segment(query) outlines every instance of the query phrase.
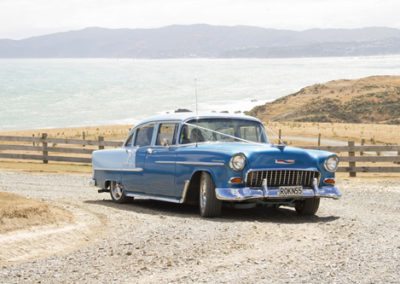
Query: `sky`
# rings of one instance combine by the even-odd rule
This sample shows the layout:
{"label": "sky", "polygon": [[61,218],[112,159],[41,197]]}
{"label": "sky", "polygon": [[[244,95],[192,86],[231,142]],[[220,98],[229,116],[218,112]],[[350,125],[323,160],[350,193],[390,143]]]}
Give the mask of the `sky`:
{"label": "sky", "polygon": [[382,26],[400,28],[400,0],[395,0],[0,0],[0,38],[20,39],[32,36],[56,32],[80,29],[93,26],[111,28],[152,28],[175,24],[193,24],[202,23],[218,25],[247,25],[281,29],[302,30],[313,28],[355,28],[371,26]]}

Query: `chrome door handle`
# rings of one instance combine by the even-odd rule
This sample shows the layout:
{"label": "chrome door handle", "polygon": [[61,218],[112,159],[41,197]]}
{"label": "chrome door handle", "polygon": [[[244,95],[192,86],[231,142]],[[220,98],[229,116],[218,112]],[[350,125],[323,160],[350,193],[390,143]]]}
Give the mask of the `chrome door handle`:
{"label": "chrome door handle", "polygon": [[153,149],[149,148],[148,147],[147,152],[148,154],[152,154],[153,153]]}

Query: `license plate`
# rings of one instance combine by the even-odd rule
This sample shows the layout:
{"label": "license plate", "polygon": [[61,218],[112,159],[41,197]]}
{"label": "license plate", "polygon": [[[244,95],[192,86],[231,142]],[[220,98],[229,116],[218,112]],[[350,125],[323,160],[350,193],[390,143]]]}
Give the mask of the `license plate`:
{"label": "license plate", "polygon": [[279,189],[279,196],[300,196],[303,194],[303,190],[302,186],[280,186]]}

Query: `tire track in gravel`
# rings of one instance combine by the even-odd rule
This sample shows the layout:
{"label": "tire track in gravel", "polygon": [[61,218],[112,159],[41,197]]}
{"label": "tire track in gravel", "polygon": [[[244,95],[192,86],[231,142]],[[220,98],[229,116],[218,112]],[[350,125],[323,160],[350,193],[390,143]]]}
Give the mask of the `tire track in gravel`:
{"label": "tire track in gravel", "polygon": [[105,217],[86,208],[66,202],[55,205],[61,207],[67,207],[69,211],[73,214],[73,223],[61,223],[43,226],[35,226],[29,229],[10,232],[6,234],[0,235],[0,245],[2,248],[0,251],[0,265],[3,265],[35,259],[45,258],[54,254],[64,254],[77,249],[102,234],[105,227],[106,221]]}

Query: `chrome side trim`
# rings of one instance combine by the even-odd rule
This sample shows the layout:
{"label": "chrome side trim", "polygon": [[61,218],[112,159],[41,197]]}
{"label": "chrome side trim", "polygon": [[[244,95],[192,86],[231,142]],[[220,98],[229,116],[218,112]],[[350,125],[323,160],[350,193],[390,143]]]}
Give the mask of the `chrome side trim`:
{"label": "chrome side trim", "polygon": [[170,202],[175,203],[184,203],[186,199],[186,197],[188,190],[190,182],[189,180],[186,180],[184,186],[181,198],[179,199],[172,198],[166,197],[162,197],[150,195],[139,193],[131,193],[127,192],[126,194],[128,197],[141,198],[153,200]]}
{"label": "chrome side trim", "polygon": [[187,192],[189,188],[190,181],[188,180],[186,180],[184,186],[181,198],[179,203],[184,203],[186,199]]}
{"label": "chrome side trim", "polygon": [[173,164],[186,165],[203,166],[224,166],[225,164],[221,162],[198,162],[192,161],[194,162],[188,161],[155,161],[155,163],[160,164]]}
{"label": "chrome side trim", "polygon": [[156,164],[174,164],[177,162],[173,161],[155,161]]}
{"label": "chrome side trim", "polygon": [[142,172],[143,170],[143,168],[134,168],[128,169],[112,168],[96,168],[93,170],[102,171],[115,171],[132,172]]}
{"label": "chrome side trim", "polygon": [[177,161],[176,164],[186,165],[190,165],[207,166],[225,166],[225,164],[220,162],[198,162],[182,161]]}
{"label": "chrome side trim", "polygon": [[138,193],[131,193],[127,192],[126,195],[126,196],[130,197],[139,198],[149,199],[153,200],[164,201],[176,203],[180,203],[180,200],[172,198],[165,197],[161,197],[149,195]]}

